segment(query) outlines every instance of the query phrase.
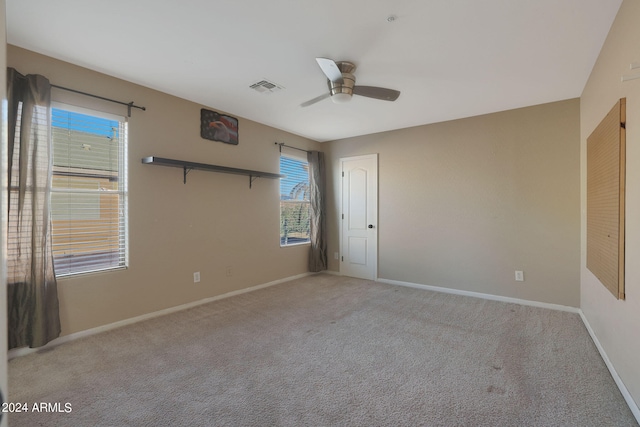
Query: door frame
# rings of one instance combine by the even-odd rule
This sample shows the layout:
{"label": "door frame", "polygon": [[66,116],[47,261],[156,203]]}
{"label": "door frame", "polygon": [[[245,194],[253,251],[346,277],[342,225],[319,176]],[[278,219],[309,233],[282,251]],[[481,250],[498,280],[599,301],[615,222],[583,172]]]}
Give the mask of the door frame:
{"label": "door frame", "polygon": [[362,160],[375,160],[375,188],[372,195],[375,199],[374,215],[375,217],[375,234],[374,238],[375,248],[375,253],[373,257],[373,280],[378,281],[378,245],[379,241],[378,224],[379,207],[378,202],[378,182],[379,178],[378,173],[379,166],[378,153],[370,154],[347,157],[341,157],[339,160],[340,166],[338,174],[338,178],[340,183],[340,211],[338,215],[338,219],[340,223],[339,231],[340,265],[340,274],[343,274],[343,263],[342,258],[344,253],[343,249],[343,233],[344,221],[342,218],[344,211],[343,201],[344,203],[343,192],[343,181],[344,163],[349,161]]}

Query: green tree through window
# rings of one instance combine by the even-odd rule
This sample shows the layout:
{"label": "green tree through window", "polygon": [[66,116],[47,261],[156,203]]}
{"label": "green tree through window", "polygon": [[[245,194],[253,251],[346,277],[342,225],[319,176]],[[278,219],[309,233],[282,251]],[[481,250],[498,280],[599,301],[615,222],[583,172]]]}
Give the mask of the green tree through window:
{"label": "green tree through window", "polygon": [[309,185],[308,162],[282,155],[280,159],[280,173],[286,176],[281,179],[280,190],[280,245],[284,246],[303,243],[307,243],[310,241],[309,202]]}

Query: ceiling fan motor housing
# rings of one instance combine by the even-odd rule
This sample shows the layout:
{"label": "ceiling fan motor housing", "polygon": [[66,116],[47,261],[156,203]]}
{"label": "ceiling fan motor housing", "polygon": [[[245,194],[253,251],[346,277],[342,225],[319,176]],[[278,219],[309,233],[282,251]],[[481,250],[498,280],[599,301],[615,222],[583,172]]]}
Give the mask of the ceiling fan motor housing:
{"label": "ceiling fan motor housing", "polygon": [[355,85],[355,76],[352,74],[355,70],[356,66],[352,63],[345,61],[335,62],[342,74],[343,81],[341,83],[328,80],[328,84],[332,101],[335,103],[341,103],[348,102],[353,95],[353,89]]}

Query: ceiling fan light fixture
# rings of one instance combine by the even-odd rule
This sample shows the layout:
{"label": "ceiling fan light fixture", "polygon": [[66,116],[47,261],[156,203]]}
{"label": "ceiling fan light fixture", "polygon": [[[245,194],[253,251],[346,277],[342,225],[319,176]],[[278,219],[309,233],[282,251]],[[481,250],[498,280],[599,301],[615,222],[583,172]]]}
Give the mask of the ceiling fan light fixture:
{"label": "ceiling fan light fixture", "polygon": [[352,95],[348,93],[344,93],[340,92],[342,93],[337,93],[331,96],[331,100],[335,103],[338,104],[342,104],[347,103],[351,100],[352,96]]}

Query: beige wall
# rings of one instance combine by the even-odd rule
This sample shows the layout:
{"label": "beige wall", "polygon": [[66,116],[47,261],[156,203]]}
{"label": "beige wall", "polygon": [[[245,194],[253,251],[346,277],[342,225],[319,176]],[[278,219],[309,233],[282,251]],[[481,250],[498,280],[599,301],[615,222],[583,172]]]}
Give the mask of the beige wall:
{"label": "beige wall", "polygon": [[[448,122],[335,141],[327,144],[328,186],[334,190],[328,208],[330,269],[339,271],[339,262],[332,257],[339,249],[338,217],[340,186],[338,169],[340,157],[379,153],[379,247],[378,278],[437,286],[577,307],[579,303],[580,174],[579,151],[579,100],[560,102]],[[525,282],[514,282],[514,270],[524,270]]]}
{"label": "beige wall", "polygon": [[[581,299],[581,308],[598,339],[636,403],[640,405],[640,261],[640,161],[640,79],[622,83],[621,76],[634,73],[629,67],[630,63],[640,61],[640,2],[633,0],[625,0],[622,5],[581,97],[581,186],[582,214]],[[586,139],[619,98],[626,97],[627,116],[626,235],[626,301],[617,301],[586,267]]]}
{"label": "beige wall", "polygon": [[[240,145],[236,146],[200,139],[200,105],[8,45],[8,64],[22,73],[37,73],[48,77],[52,83],[144,106],[148,111],[134,110],[129,123],[129,191],[130,267],[124,271],[85,275],[59,281],[59,289],[63,335],[107,324],[174,306],[296,275],[307,272],[308,246],[279,248],[279,180],[257,179],[249,190],[249,177],[192,170],[184,186],[181,169],[140,164],[140,158],[151,155],[277,173],[279,169],[279,151],[275,145],[276,141],[303,148],[317,148],[318,143],[244,119],[239,118]],[[120,114],[126,114],[126,108],[55,90],[52,98],[92,108],[119,109]],[[201,271],[201,283],[193,284],[194,271]],[[226,275],[226,266],[232,267],[232,277]],[[218,106],[208,106],[213,110],[222,111]]]}

